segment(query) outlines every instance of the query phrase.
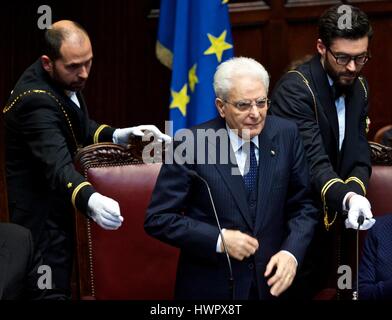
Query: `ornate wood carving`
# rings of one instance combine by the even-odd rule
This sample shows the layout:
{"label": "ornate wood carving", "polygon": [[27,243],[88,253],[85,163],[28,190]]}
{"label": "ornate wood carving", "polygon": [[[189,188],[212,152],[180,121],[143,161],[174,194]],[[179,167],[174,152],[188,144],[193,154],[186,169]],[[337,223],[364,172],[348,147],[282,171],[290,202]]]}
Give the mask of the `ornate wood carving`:
{"label": "ornate wood carving", "polygon": [[392,166],[392,148],[390,147],[385,146],[378,143],[373,142],[369,142],[369,143],[371,150],[371,161],[373,165],[388,165]]}
{"label": "ornate wood carving", "polygon": [[[127,146],[124,146],[112,143],[101,143],[88,146],[79,150],[75,158],[75,162],[78,166],[78,170],[85,173],[89,168],[96,167],[101,167],[115,164],[119,165],[138,164],[145,163],[162,162],[162,157],[164,153],[162,151],[162,146],[160,143],[146,142],[142,141],[141,138],[132,138]],[[144,152],[145,159],[143,159],[143,154]],[[156,151],[153,155],[152,151]],[[147,154],[150,149],[151,152]]]}
{"label": "ornate wood carving", "polygon": [[341,1],[335,0],[286,0],[286,2],[285,6],[289,7],[300,6],[304,6],[323,5],[331,5],[341,3]]}

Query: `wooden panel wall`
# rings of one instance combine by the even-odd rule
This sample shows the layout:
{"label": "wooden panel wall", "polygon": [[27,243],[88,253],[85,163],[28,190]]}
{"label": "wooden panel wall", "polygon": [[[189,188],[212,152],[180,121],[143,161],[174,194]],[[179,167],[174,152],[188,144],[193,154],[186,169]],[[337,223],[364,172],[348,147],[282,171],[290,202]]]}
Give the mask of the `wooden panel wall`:
{"label": "wooden panel wall", "polygon": [[371,46],[372,59],[364,69],[364,74],[368,79],[371,93],[370,100],[370,106],[371,129],[369,135],[369,139],[373,138],[375,132],[381,127],[392,123],[392,105],[390,101],[388,92],[392,89],[392,81],[389,76],[392,71],[392,57],[391,53],[392,47],[391,37],[392,27],[392,1],[366,0],[339,1],[331,0],[275,0],[273,1],[250,1],[246,3],[235,3],[231,5],[231,11],[232,25],[236,54],[247,55],[255,58],[263,64],[271,74],[271,83],[272,87],[281,76],[290,62],[316,52],[317,28],[318,18],[326,8],[334,4],[343,3],[350,3],[359,7],[368,14],[373,26],[375,33]]}
{"label": "wooden panel wall", "polygon": [[[144,123],[152,123],[163,129],[168,112],[170,72],[155,59],[155,44],[157,24],[157,11],[159,0],[130,1],[126,0],[109,1],[105,0],[49,0],[44,2],[52,8],[54,21],[66,18],[76,20],[88,30],[92,39],[95,57],[92,71],[89,82],[85,90],[85,94],[91,116],[98,121],[120,127]],[[331,4],[341,2],[333,0],[284,0],[258,1],[232,0],[230,7],[235,50],[236,55],[250,56],[262,62],[271,74],[273,86],[282,74],[290,61],[315,52],[315,43],[317,35],[317,17]],[[4,105],[13,86],[24,69],[39,56],[39,40],[42,33],[37,27],[37,10],[43,1],[12,0],[0,2],[0,107]],[[375,29],[375,36],[372,45],[373,58],[365,68],[365,74],[370,82],[371,94],[371,107],[370,114],[372,121],[371,138],[377,128],[392,122],[392,108],[390,96],[392,85],[390,78],[392,71],[392,1],[358,0],[351,1],[368,13]],[[0,214],[5,211],[5,193],[2,174],[0,181]],[[0,129],[1,139],[3,127],[1,122]],[[0,145],[1,158],[4,150]]]}

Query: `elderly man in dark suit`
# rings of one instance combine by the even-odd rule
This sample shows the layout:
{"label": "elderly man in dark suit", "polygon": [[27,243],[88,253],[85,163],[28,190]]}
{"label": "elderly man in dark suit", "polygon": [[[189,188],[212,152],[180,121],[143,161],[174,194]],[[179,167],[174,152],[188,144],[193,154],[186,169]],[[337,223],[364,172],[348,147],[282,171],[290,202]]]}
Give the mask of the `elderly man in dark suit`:
{"label": "elderly man in dark suit", "polygon": [[[317,215],[309,197],[309,182],[308,169],[301,140],[296,127],[293,123],[273,116],[267,116],[269,79],[268,74],[262,65],[250,58],[234,58],[218,66],[214,81],[216,104],[220,117],[195,127],[185,136],[194,138],[194,145],[188,141],[178,145],[175,151],[186,149],[185,159],[181,159],[182,152],[175,153],[174,164],[163,163],[145,220],[145,229],[150,235],[181,249],[178,265],[176,287],[176,299],[270,299],[281,294],[291,285],[312,236]],[[234,280],[234,293],[230,289],[228,263],[225,254],[227,250]],[[216,220],[208,192],[207,183],[215,203],[218,218]],[[223,229],[221,234],[217,224],[218,219]],[[216,133],[215,139],[210,139]]]}
{"label": "elderly man in dark suit", "polygon": [[392,300],[392,214],[389,213],[377,218],[377,222],[367,235],[364,245],[359,271],[359,300]]}

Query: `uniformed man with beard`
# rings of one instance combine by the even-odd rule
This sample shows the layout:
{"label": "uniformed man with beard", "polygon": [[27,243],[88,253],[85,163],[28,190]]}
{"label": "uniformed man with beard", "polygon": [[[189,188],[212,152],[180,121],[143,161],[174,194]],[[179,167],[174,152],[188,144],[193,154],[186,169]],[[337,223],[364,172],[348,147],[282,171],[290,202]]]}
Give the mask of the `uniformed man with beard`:
{"label": "uniformed man with beard", "polygon": [[[369,45],[373,32],[369,21],[365,13],[353,6],[335,6],[324,12],[319,21],[319,35],[316,43],[317,55],[310,60],[284,75],[277,84],[271,97],[271,113],[295,121],[300,129],[310,167],[313,195],[320,207],[320,223],[308,253],[308,257],[292,289],[297,291],[295,297],[312,298],[321,288],[337,286],[338,266],[349,265],[355,271],[351,258],[355,252],[353,229],[358,229],[358,216],[364,216],[364,222],[360,229],[369,229],[374,223],[370,204],[366,197],[366,189],[371,172],[370,153],[366,135],[367,131],[369,91],[366,80],[359,74],[370,57]],[[341,291],[337,290],[337,297],[343,297],[349,290]]]}

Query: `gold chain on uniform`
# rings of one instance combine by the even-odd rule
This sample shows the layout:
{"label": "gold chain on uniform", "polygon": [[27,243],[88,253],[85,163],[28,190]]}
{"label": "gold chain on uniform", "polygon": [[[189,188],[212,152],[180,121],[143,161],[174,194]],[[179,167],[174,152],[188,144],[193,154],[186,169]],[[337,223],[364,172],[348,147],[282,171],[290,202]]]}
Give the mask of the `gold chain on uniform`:
{"label": "gold chain on uniform", "polygon": [[335,178],[330,180],[326,182],[321,191],[321,197],[323,204],[324,220],[324,224],[327,231],[329,231],[329,229],[333,224],[335,221],[337,217],[337,213],[336,211],[334,217],[331,222],[329,222],[328,215],[328,208],[326,204],[326,194],[330,187],[334,184],[339,182],[340,183],[346,184],[352,181],[358,183],[360,186],[364,194],[365,197],[366,195],[366,190],[365,186],[361,180],[359,178],[355,177],[350,177],[344,181],[343,180],[339,178]]}
{"label": "gold chain on uniform", "polygon": [[45,94],[49,96],[56,101],[63,113],[66,119],[67,124],[70,129],[76,148],[76,150],[78,150],[80,146],[77,142],[72,125],[72,124],[67,113],[63,107],[61,103],[51,92],[44,90],[29,90],[24,92],[19,95],[12,101],[10,105],[5,107],[3,110],[3,114],[4,114],[11,110],[16,104],[19,100],[28,95],[36,93],[37,94]]}

